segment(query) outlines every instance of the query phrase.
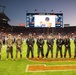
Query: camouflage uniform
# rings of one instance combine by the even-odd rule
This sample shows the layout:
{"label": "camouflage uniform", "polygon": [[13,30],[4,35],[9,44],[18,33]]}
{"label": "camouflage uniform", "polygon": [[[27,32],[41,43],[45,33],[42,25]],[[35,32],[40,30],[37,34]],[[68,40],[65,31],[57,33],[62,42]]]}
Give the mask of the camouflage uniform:
{"label": "camouflage uniform", "polygon": [[16,59],[18,56],[18,52],[20,52],[20,58],[22,58],[22,43],[23,45],[22,39],[17,39],[16,42]]}
{"label": "camouflage uniform", "polygon": [[[8,38],[6,41],[7,49],[6,51],[7,55],[7,60],[9,57],[9,53],[10,53],[12,60],[13,58],[13,45],[12,47],[13,43],[13,39],[12,38]],[[12,36],[10,34],[7,36]]]}

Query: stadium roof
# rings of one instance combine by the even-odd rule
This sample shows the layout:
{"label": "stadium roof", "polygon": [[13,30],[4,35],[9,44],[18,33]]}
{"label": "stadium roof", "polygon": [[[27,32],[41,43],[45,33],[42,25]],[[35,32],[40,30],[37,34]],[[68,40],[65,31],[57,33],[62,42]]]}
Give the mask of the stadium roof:
{"label": "stadium roof", "polygon": [[10,20],[5,14],[0,12],[0,18],[1,20],[10,21]]}

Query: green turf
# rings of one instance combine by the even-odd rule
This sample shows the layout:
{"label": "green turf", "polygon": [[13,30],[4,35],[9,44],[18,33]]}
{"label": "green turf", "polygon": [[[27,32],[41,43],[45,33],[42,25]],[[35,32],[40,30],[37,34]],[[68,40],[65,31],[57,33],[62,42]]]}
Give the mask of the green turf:
{"label": "green turf", "polygon": [[[10,59],[6,61],[6,46],[5,44],[2,48],[2,60],[0,62],[0,75],[37,75],[35,74],[40,75],[73,75],[74,74],[75,75],[76,73],[76,71],[61,71],[49,72],[51,71],[47,72],[49,71],[45,72],[25,72],[26,68],[27,65],[32,64],[30,65],[38,64],[53,65],[66,65],[75,64],[76,66],[76,62],[72,61],[74,62],[38,62],[30,61],[26,59],[27,47],[26,43],[24,42],[22,47],[23,53],[22,51],[23,56],[22,61],[19,57],[18,55],[18,60],[17,61],[13,60]],[[71,45],[72,59],[74,56],[74,41],[71,41]],[[36,58],[37,55],[37,46],[35,42],[34,49],[34,54]],[[13,51],[14,57],[15,60],[16,51],[16,48],[14,43],[13,47],[14,53]],[[54,51],[53,49],[54,54],[54,58],[55,58],[56,52],[56,43],[54,43]],[[44,48],[44,52],[46,55],[46,51],[47,47],[45,43]],[[64,52],[64,45],[63,47],[63,54]],[[50,55],[49,53],[49,57],[50,59]],[[59,56],[58,60],[60,58]]]}

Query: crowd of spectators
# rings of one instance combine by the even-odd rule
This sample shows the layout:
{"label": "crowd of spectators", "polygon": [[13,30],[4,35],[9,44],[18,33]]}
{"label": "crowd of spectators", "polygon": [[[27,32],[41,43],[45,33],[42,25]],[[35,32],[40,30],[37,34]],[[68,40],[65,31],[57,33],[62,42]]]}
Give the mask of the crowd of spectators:
{"label": "crowd of spectators", "polygon": [[12,34],[15,38],[18,34],[22,35],[23,38],[27,38],[29,33],[33,34],[33,36],[37,37],[39,35],[43,35],[46,39],[47,35],[51,35],[57,37],[59,35],[63,35],[61,36],[68,35],[70,37],[75,36],[76,34],[76,27],[71,27],[57,28],[29,28],[18,26],[12,26],[10,27],[0,27],[0,36],[2,33],[2,36],[6,36],[6,38],[8,34]]}

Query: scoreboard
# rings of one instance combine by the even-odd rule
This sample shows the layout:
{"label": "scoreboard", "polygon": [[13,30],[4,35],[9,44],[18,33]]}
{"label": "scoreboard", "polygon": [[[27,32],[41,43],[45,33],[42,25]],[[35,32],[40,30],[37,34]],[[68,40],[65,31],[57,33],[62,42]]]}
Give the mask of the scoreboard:
{"label": "scoreboard", "polygon": [[63,27],[63,13],[26,13],[26,27]]}

